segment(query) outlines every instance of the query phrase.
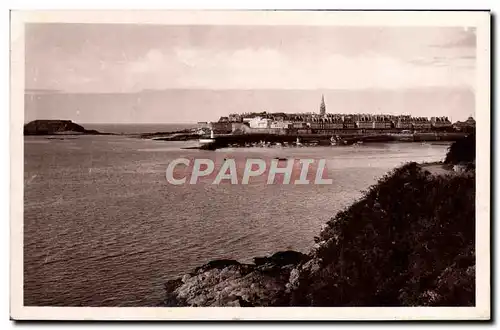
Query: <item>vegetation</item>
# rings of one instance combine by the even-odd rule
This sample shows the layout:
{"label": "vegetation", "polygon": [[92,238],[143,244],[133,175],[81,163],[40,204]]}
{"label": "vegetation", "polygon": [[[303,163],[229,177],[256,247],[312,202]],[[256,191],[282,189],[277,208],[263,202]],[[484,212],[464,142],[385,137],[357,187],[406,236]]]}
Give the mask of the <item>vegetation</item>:
{"label": "vegetation", "polygon": [[302,272],[297,290],[292,294],[291,305],[324,306],[411,306],[474,305],[475,289],[475,261],[474,248],[475,226],[475,185],[474,176],[435,176],[423,170],[414,162],[395,170],[370,189],[364,198],[333,218],[317,240],[320,244],[315,257],[321,262],[316,272]]}
{"label": "vegetation", "polygon": [[24,125],[24,135],[43,135],[66,134],[102,134],[95,130],[88,130],[81,126],[69,120],[36,120],[28,123]]}

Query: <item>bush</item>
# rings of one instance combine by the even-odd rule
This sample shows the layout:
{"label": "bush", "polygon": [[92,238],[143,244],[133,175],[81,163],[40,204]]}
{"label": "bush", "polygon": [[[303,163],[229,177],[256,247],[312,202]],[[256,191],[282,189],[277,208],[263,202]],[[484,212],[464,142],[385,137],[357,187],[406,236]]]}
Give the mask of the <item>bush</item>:
{"label": "bush", "polygon": [[474,305],[475,277],[469,268],[474,266],[475,211],[475,176],[434,176],[423,170],[414,162],[393,171],[369,189],[364,198],[333,218],[318,239],[328,242],[317,249],[316,256],[323,263],[315,273],[302,275],[298,288],[292,295],[292,305],[331,306],[415,306],[438,305]]}
{"label": "bush", "polygon": [[475,144],[475,134],[469,134],[468,136],[462,139],[455,142],[449,147],[448,152],[445,159],[445,163],[450,164],[454,164],[472,162],[475,160],[476,145]]}

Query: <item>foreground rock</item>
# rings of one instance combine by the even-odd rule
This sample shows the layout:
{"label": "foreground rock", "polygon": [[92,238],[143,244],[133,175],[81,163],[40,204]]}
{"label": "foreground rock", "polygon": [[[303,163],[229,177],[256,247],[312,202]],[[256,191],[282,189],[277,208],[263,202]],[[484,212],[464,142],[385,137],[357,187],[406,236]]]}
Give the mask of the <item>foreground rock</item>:
{"label": "foreground rock", "polygon": [[290,304],[312,306],[473,306],[475,297],[474,255],[475,237],[475,180],[473,175],[453,175],[437,176],[423,170],[415,162],[399,168],[381,180],[367,192],[364,198],[330,220],[318,237],[314,258],[319,261],[316,269],[300,271]]}
{"label": "foreground rock", "polygon": [[72,122],[71,120],[36,120],[24,125],[24,135],[62,135],[66,134],[70,135],[79,134],[103,134],[95,130],[87,130],[82,126]]}

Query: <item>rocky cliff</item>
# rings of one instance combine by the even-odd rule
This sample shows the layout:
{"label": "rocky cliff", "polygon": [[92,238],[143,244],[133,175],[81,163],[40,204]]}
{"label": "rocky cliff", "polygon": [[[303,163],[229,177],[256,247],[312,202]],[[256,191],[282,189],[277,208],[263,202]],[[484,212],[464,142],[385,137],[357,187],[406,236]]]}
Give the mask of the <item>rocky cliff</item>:
{"label": "rocky cliff", "polygon": [[475,180],[474,175],[460,175],[456,174],[434,175],[412,162],[381,179],[378,184],[370,188],[363,198],[344,211],[340,212],[329,221],[317,239],[317,247],[312,256],[319,265],[312,271],[299,266],[290,305],[321,306],[473,306],[475,296]]}
{"label": "rocky cliff", "polygon": [[95,130],[88,130],[83,127],[82,126],[72,122],[71,120],[36,120],[28,123],[24,125],[24,135],[44,135],[67,134],[101,134]]}
{"label": "rocky cliff", "polygon": [[307,255],[291,251],[280,252],[268,258],[256,258],[254,264],[242,264],[233,260],[213,261],[180,278],[168,282],[166,286],[167,296],[164,305],[171,306],[473,306],[475,301],[475,178],[474,174],[434,175],[415,163],[410,163],[395,170],[369,189],[363,198],[331,219],[317,237],[314,249]]}

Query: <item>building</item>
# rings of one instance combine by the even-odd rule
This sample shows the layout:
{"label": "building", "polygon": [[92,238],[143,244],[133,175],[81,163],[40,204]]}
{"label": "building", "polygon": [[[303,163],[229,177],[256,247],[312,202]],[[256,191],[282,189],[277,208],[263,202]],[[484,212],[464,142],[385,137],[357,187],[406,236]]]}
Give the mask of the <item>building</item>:
{"label": "building", "polygon": [[407,130],[412,128],[412,120],[411,116],[407,115],[403,115],[401,116],[397,116],[394,120],[394,124],[395,128],[399,129],[403,129]]}
{"label": "building", "polygon": [[250,128],[270,128],[272,120],[267,118],[265,118],[258,116],[259,117],[255,117],[250,120],[249,123]]}
{"label": "building", "polygon": [[476,125],[476,121],[471,117],[469,117],[466,121],[462,122],[459,121],[454,124],[453,123],[453,128],[458,131],[469,132],[475,131],[474,130]]}
{"label": "building", "polygon": [[344,124],[341,118],[331,117],[333,118],[328,118],[323,120],[324,125],[324,129],[329,130],[337,130],[342,129],[344,128]]}
{"label": "building", "polygon": [[292,125],[290,122],[286,121],[272,121],[270,125],[270,128],[277,129],[288,129],[292,127]]}
{"label": "building", "polygon": [[285,114],[271,114],[268,118],[273,120],[274,121],[286,121],[287,117]]}
{"label": "building", "polygon": [[227,134],[232,132],[232,123],[228,121],[225,121],[221,122],[210,122],[209,125],[209,129],[213,130],[215,134]]}
{"label": "building", "polygon": [[295,121],[293,122],[292,123],[292,128],[299,129],[304,129],[308,128],[308,127],[307,123],[299,121]]}
{"label": "building", "polygon": [[310,131],[319,134],[331,134],[343,130],[351,133],[357,131],[365,133],[371,130],[388,130],[393,129],[426,132],[454,129],[458,131],[474,131],[475,121],[471,116],[465,121],[452,124],[447,117],[413,117],[409,115],[395,115],[383,114],[375,115],[367,113],[348,114],[350,113],[338,114],[326,113],[326,106],[323,94],[320,103],[319,113],[309,112],[292,113],[280,112],[269,113],[265,111],[236,114],[235,113],[220,117],[218,122],[213,123],[199,122],[197,128],[209,128],[214,130],[216,134],[232,132],[232,124],[238,124],[241,131],[252,132],[256,128],[255,132],[262,132],[266,129],[271,132],[279,132],[276,134],[294,134],[300,131]]}
{"label": "building", "polygon": [[356,121],[354,119],[352,115],[344,115],[343,117],[342,115],[343,128],[346,129],[353,129],[357,127],[356,125]]}
{"label": "building", "polygon": [[362,115],[355,118],[356,122],[356,127],[360,129],[372,129],[374,124],[372,116],[368,115]]}
{"label": "building", "polygon": [[197,123],[197,127],[198,129],[202,129],[207,128],[208,130],[209,124],[208,122],[199,122]]}
{"label": "building", "polygon": [[465,124],[471,127],[474,127],[474,129],[476,125],[476,121],[472,118],[474,117],[471,116],[469,117],[468,118],[465,123],[467,123]]}
{"label": "building", "polygon": [[237,114],[231,114],[228,116],[228,120],[231,122],[236,122],[234,123],[242,122],[242,118],[241,115]]}
{"label": "building", "polygon": [[211,130],[207,127],[201,127],[197,129],[196,133],[199,135],[206,135],[210,134]]}
{"label": "building", "polygon": [[323,119],[316,118],[312,118],[307,124],[308,124],[310,128],[315,130],[322,129],[322,124],[321,120]]}
{"label": "building", "polygon": [[389,116],[383,115],[376,115],[378,116],[373,116],[373,129],[388,129],[392,128],[392,121]]}

